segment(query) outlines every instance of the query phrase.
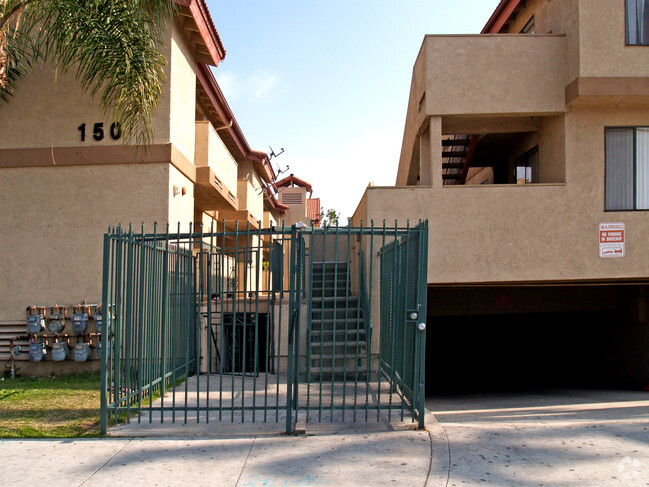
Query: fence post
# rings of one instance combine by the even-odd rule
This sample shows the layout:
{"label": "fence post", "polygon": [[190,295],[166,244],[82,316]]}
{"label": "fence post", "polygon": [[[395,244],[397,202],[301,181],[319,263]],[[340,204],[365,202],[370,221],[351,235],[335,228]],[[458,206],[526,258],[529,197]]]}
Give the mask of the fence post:
{"label": "fence post", "polygon": [[290,250],[290,274],[289,297],[289,308],[288,345],[287,380],[286,419],[286,433],[289,434],[293,432],[292,414],[294,405],[294,400],[293,395],[295,382],[297,381],[294,361],[296,349],[295,338],[295,332],[297,312],[297,306],[299,306],[299,300],[296,301],[296,294],[300,292],[296,285],[296,275],[297,229],[294,224],[291,229]]}
{"label": "fence post", "polygon": [[107,378],[108,350],[107,337],[109,332],[108,325],[109,324],[110,308],[108,299],[109,289],[109,284],[108,280],[110,267],[110,236],[107,232],[104,236],[103,255],[103,265],[102,294],[103,332],[101,338],[101,369],[100,410],[100,435],[107,435],[107,387],[108,389]]}
{"label": "fence post", "polygon": [[427,274],[428,270],[427,266],[428,256],[428,221],[420,222],[418,229],[419,233],[419,247],[418,284],[417,286],[419,291],[418,303],[420,322],[424,324],[423,330],[418,330],[419,350],[419,360],[418,364],[419,370],[419,429],[425,428],[425,380],[426,364],[427,302]]}

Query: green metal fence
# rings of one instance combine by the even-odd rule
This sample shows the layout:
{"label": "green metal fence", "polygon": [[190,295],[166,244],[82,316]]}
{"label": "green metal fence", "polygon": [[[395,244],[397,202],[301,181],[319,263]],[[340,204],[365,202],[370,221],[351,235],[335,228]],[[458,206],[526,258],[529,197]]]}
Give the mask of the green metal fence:
{"label": "green metal fence", "polygon": [[107,324],[102,340],[102,432],[113,421],[181,421],[275,422],[284,424],[287,432],[293,431],[298,415],[308,422],[411,420],[424,425],[425,326],[426,306],[426,275],[427,223],[413,227],[364,227],[243,229],[228,227],[224,221],[219,230],[169,233],[168,227],[163,234],[110,229],[104,240],[103,300]]}
{"label": "green metal fence", "polygon": [[[105,432],[109,411],[117,418],[121,412],[130,422],[132,412],[136,414],[144,408],[153,408],[154,397],[167,387],[195,372],[199,361],[196,320],[196,305],[193,287],[196,258],[184,244],[183,236],[177,233],[172,240],[168,232],[162,235],[141,233],[125,232],[118,228],[104,236],[103,290],[102,295],[105,325],[101,345],[102,378],[101,401],[101,429]],[[162,393],[161,402],[163,408],[165,399]]]}
{"label": "green metal fence", "polygon": [[381,315],[383,320],[381,330],[380,365],[382,371],[390,377],[390,382],[399,385],[405,397],[423,411],[425,396],[425,367],[420,367],[425,361],[425,339],[426,299],[426,286],[421,284],[426,277],[426,268],[427,232],[415,232],[394,240],[381,249]]}

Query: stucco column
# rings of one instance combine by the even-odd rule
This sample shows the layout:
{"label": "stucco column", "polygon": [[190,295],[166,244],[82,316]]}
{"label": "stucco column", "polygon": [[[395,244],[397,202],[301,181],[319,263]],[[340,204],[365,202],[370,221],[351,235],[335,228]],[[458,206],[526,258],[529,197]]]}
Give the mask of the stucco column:
{"label": "stucco column", "polygon": [[428,131],[428,148],[431,172],[431,181],[430,185],[434,187],[443,187],[442,172],[442,117],[430,117]]}
{"label": "stucco column", "polygon": [[417,185],[426,186],[432,186],[432,165],[431,157],[430,132],[428,127],[420,136],[419,145],[419,171],[420,179]]}

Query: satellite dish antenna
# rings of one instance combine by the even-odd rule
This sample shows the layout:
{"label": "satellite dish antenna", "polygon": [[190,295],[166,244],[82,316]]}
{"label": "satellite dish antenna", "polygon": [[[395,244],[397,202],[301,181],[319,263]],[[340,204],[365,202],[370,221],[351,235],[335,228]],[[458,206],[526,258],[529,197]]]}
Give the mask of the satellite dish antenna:
{"label": "satellite dish antenna", "polygon": [[[286,149],[282,148],[281,149],[279,153],[275,153],[271,146],[269,146],[270,150],[269,158],[269,162],[274,158],[276,158],[283,154],[285,150]],[[282,170],[278,164],[277,163],[276,175],[278,176],[285,172],[289,170],[289,167],[287,163],[286,167]]]}
{"label": "satellite dish antenna", "polygon": [[270,150],[269,160],[271,160],[273,158],[279,157],[280,155],[284,153],[285,149],[283,148],[281,148],[280,152],[276,154],[272,148],[273,147],[269,146]]}

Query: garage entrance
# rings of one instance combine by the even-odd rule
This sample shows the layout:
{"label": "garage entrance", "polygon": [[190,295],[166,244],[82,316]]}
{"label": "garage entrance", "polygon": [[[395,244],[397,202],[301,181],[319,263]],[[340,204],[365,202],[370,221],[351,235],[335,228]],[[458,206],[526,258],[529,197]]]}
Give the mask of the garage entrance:
{"label": "garage entrance", "polygon": [[647,286],[628,284],[624,285],[462,288],[429,288],[430,325],[427,341],[427,394],[521,391],[560,388],[606,388],[641,389],[649,385],[649,316],[646,306]]}

